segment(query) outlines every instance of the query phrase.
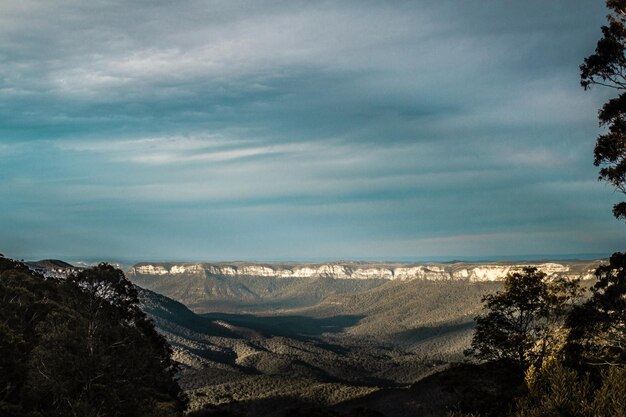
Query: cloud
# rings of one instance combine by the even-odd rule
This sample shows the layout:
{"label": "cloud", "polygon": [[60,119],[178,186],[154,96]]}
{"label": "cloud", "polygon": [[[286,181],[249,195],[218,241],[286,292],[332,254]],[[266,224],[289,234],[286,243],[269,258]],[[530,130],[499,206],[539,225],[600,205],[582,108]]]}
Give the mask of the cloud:
{"label": "cloud", "polygon": [[[584,1],[525,2],[489,0],[478,3],[452,1],[330,2],[280,1],[86,2],[68,0],[51,2],[6,0],[0,4],[0,183],[0,197],[8,214],[0,224],[11,238],[0,239],[4,246],[18,240],[21,255],[30,241],[34,248],[57,247],[64,253],[79,252],[168,256],[175,240],[179,253],[214,253],[235,257],[376,256],[379,248],[385,255],[491,253],[505,247],[511,252],[530,249],[589,252],[594,246],[607,248],[616,241],[609,210],[615,196],[593,181],[596,175],[590,159],[596,130],[595,114],[606,92],[584,93],[578,86],[578,63],[593,48],[605,13],[601,6]],[[569,229],[588,235],[594,229],[606,231],[607,238],[570,244]],[[532,246],[545,228],[560,236]]]}

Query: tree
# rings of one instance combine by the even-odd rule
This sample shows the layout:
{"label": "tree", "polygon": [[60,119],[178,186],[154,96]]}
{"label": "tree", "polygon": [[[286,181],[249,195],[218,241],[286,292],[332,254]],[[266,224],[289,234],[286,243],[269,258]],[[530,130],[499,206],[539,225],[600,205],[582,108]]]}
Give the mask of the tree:
{"label": "tree", "polygon": [[604,372],[597,387],[590,380],[588,376],[581,376],[574,370],[568,368],[558,361],[554,360],[548,360],[541,369],[531,368],[526,375],[526,381],[527,394],[516,402],[515,411],[511,417],[583,417],[591,416],[598,417],[626,417],[626,369],[614,367]]}
{"label": "tree", "polygon": [[[140,308],[137,290],[122,271],[102,262],[97,266],[82,271],[68,278],[65,285],[81,293],[82,297],[75,297],[74,306],[84,314],[68,330],[67,323],[45,323],[52,328],[45,333],[60,336],[48,341],[50,346],[62,345],[64,353],[80,352],[74,360],[49,358],[61,367],[67,367],[67,363],[80,363],[79,370],[70,382],[83,392],[80,398],[90,415],[96,410],[104,410],[104,415],[158,415],[164,408],[168,415],[184,406],[184,398],[178,385],[174,380],[176,366],[170,358],[172,352],[165,339],[156,332],[152,323]],[[42,349],[33,353],[44,358],[49,357],[45,342]],[[63,370],[59,368],[59,374],[63,375]],[[63,335],[69,331],[70,337]]]}
{"label": "tree", "polygon": [[[598,114],[600,125],[607,128],[606,132],[598,136],[594,152],[594,162],[596,166],[601,166],[599,178],[608,181],[620,192],[626,194],[626,0],[607,0],[606,4],[611,13],[607,17],[607,24],[601,27],[603,37],[598,42],[594,53],[586,58],[580,67],[582,88],[588,89],[594,85],[606,86],[617,91],[619,95],[611,99],[603,105]],[[626,253],[617,253],[613,254],[608,265],[600,266],[595,272],[597,279],[590,301],[573,311],[568,323],[572,330],[568,347],[571,361],[578,361],[579,365],[593,362],[626,364]],[[626,219],[626,202],[621,202],[614,205],[612,214],[619,219]]]}
{"label": "tree", "polygon": [[523,372],[532,364],[540,364],[547,355],[557,351],[564,337],[560,337],[559,331],[564,321],[565,314],[572,302],[580,293],[577,281],[568,281],[557,279],[548,282],[546,274],[533,267],[525,267],[522,273],[509,273],[504,280],[504,290],[488,295],[483,298],[487,312],[476,317],[476,328],[470,349],[466,351],[466,355],[473,355],[483,360],[496,361],[504,360],[512,362]]}
{"label": "tree", "polygon": [[598,267],[595,273],[597,281],[592,290],[592,295],[588,301],[574,309],[568,319],[568,325],[571,329],[568,346],[569,355],[577,365],[584,367],[589,364],[621,364],[626,364],[626,257],[619,253],[615,253],[610,259],[609,264]]}
{"label": "tree", "polygon": [[592,397],[593,387],[587,378],[580,378],[577,372],[564,366],[559,361],[549,360],[540,368],[531,367],[526,374],[525,385],[527,390],[526,395],[516,400],[515,411],[512,417],[541,417],[556,416],[584,417],[593,415],[589,402]]}
{"label": "tree", "polygon": [[[569,365],[575,365],[573,370],[553,358],[538,362],[529,368],[526,374],[526,395],[517,401],[514,417],[574,417],[579,416],[626,417],[626,360],[626,253],[616,253],[611,256],[609,264],[598,267],[595,272],[597,281],[593,288],[591,296],[584,304],[571,307],[565,322],[568,339],[563,351]],[[602,26],[602,38],[598,41],[595,53],[586,58],[580,67],[582,88],[588,89],[595,85],[602,85],[616,90],[619,95],[604,104],[598,115],[601,127],[607,127],[606,131],[598,136],[594,152],[594,164],[600,167],[599,179],[608,181],[621,193],[626,194],[626,0],[607,0],[606,4],[610,11],[607,25]],[[619,219],[626,219],[626,202],[619,202],[613,206],[613,215]],[[623,365],[606,367],[588,365]]]}
{"label": "tree", "polygon": [[137,292],[121,271],[104,264],[83,271],[68,280],[48,279],[31,271],[23,264],[0,257],[0,416],[85,416],[137,417],[142,416],[179,416],[184,408],[184,398],[174,378],[175,368],[170,358],[170,348],[138,306]]}
{"label": "tree", "polygon": [[[618,91],[619,95],[605,103],[598,113],[600,125],[608,128],[607,132],[598,136],[594,152],[594,164],[601,167],[599,174],[599,179],[608,181],[620,192],[626,194],[626,42],[626,0],[607,0],[606,4],[611,12],[607,18],[608,24],[602,27],[603,37],[598,41],[595,53],[586,58],[580,67],[581,73],[581,84],[583,88],[588,89],[595,85],[607,86]],[[616,218],[626,219],[626,202],[621,202],[614,205],[613,212]]]}
{"label": "tree", "polygon": [[131,314],[140,314],[138,307],[138,294],[136,289],[132,283],[125,277],[122,271],[106,263],[101,263],[94,267],[80,271],[78,274],[70,276],[67,281],[81,288],[92,299],[100,305],[107,303]]}

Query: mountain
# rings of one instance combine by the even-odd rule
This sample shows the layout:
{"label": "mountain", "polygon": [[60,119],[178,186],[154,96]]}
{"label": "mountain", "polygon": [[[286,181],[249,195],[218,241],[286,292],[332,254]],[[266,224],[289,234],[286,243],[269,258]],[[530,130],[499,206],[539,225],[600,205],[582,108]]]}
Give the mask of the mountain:
{"label": "mountain", "polygon": [[320,319],[304,316],[264,316],[229,314],[215,314],[197,315],[180,303],[148,290],[139,289],[142,308],[151,318],[159,332],[165,336],[173,349],[174,359],[182,365],[179,382],[189,397],[191,411],[208,406],[223,412],[229,411],[248,416],[290,415],[289,410],[295,407],[332,406],[357,399],[384,389],[404,387],[423,376],[443,367],[446,362],[441,355],[430,355],[425,351],[419,354],[380,343],[369,343],[359,339],[342,336],[344,330],[361,320],[359,316],[336,316]]}
{"label": "mountain", "polygon": [[64,261],[55,259],[44,259],[44,260],[24,262],[30,269],[47,277],[54,278],[65,278],[70,275],[78,272],[82,269]]}
{"label": "mountain", "polygon": [[[418,265],[355,263],[311,264],[195,263],[191,264],[160,263],[135,265],[127,275],[136,284],[151,289],[142,291],[142,305],[174,348],[176,360],[185,364],[179,381],[190,397],[192,410],[208,406],[219,412],[236,412],[248,416],[288,415],[290,407],[330,406],[344,411],[365,406],[392,416],[413,415],[417,412],[438,415],[454,402],[475,394],[464,394],[459,377],[471,385],[470,374],[478,371],[467,368],[446,370],[449,364],[463,359],[462,351],[469,345],[474,327],[473,319],[482,309],[481,297],[502,287],[500,280],[508,272],[521,270],[526,264],[507,263],[489,264],[462,263]],[[598,262],[571,262],[533,263],[551,275],[588,279]],[[430,392],[442,399],[435,405],[428,396]],[[442,381],[449,381],[451,388],[442,387]]]}
{"label": "mountain", "polygon": [[[317,264],[303,263],[256,264],[239,262],[229,263],[140,263],[129,269],[126,275],[136,284],[179,301],[198,313],[217,312],[239,313],[244,312],[287,312],[299,309],[319,307],[316,311],[333,310],[332,305],[339,306],[348,303],[358,310],[366,302],[363,297],[352,298],[358,294],[370,293],[374,297],[391,298],[395,293],[404,298],[403,291],[410,293],[422,287],[433,290],[457,285],[467,288],[499,282],[507,273],[520,271],[526,266],[535,266],[552,277],[558,276],[589,279],[600,261],[546,262],[537,263],[494,263],[482,264],[464,263],[434,264],[415,264],[344,262]],[[429,281],[440,283],[435,285],[428,285]],[[342,309],[334,308],[335,312]]]}
{"label": "mountain", "polygon": [[[514,386],[515,382],[501,380],[498,372],[474,366],[450,367],[463,358],[462,351],[469,345],[474,327],[473,319],[482,309],[481,297],[501,288],[501,278],[508,272],[521,270],[527,264],[509,263],[476,264],[464,263],[416,265],[346,262],[326,264],[257,264],[237,263],[136,264],[126,275],[138,286],[140,305],[172,348],[174,359],[181,365],[178,382],[189,397],[190,411],[201,413],[235,413],[242,416],[268,416],[299,415],[292,410],[320,407],[342,413],[361,407],[377,410],[387,416],[442,415],[452,405],[482,397],[488,404],[507,400],[490,396],[494,386]],[[553,276],[589,278],[598,262],[572,262],[534,263]]]}
{"label": "mountain", "polygon": [[138,263],[128,270],[129,276],[169,276],[198,274],[208,276],[237,277],[307,278],[358,279],[412,280],[417,279],[439,281],[443,280],[490,281],[501,280],[507,273],[520,271],[527,266],[534,266],[550,275],[578,276],[590,274],[599,261],[538,262],[519,263],[504,262],[496,263],[468,263],[462,262],[434,264],[414,264],[358,262],[310,263],[279,263],[273,264],[240,262],[224,263]]}

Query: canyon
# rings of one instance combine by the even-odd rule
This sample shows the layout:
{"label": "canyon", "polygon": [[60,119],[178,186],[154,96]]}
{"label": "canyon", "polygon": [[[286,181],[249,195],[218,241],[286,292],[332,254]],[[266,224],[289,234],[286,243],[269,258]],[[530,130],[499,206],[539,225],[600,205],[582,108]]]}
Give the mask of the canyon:
{"label": "canyon", "polygon": [[[177,361],[184,365],[181,381],[195,409],[210,406],[218,410],[240,412],[244,415],[271,416],[279,409],[299,404],[318,404],[339,409],[362,406],[383,411],[389,416],[428,415],[440,413],[443,406],[432,404],[428,391],[440,389],[440,383],[430,384],[428,377],[448,368],[450,364],[465,361],[463,352],[471,342],[475,316],[481,313],[483,296],[501,289],[504,276],[530,266],[545,272],[549,278],[581,279],[585,287],[591,286],[594,271],[601,261],[560,261],[475,263],[463,262],[412,264],[372,262],[284,263],[255,263],[251,262],[139,263],[128,269],[127,277],[141,288],[144,307],[173,347]],[[437,392],[445,404],[458,400],[446,392]],[[396,412],[388,409],[389,397],[401,404]],[[411,385],[416,381],[425,381],[420,385]]]}
{"label": "canyon", "polygon": [[[580,279],[584,288],[592,286],[595,268],[603,261],[494,262],[486,263],[457,262],[412,264],[376,262],[280,263],[254,262],[171,262],[139,263],[127,269],[126,275],[138,288],[141,306],[171,346],[174,358],[180,365],[179,382],[189,398],[192,411],[206,409],[243,416],[289,415],[294,407],[321,406],[340,411],[363,407],[383,412],[389,417],[442,415],[449,405],[462,400],[468,381],[476,379],[476,369],[450,366],[466,361],[463,352],[470,344],[474,329],[474,318],[483,311],[482,297],[501,289],[504,276],[531,266],[545,272],[548,278]],[[56,279],[65,277],[81,268],[61,261],[47,260],[28,263],[29,267],[48,278]],[[451,390],[441,378],[449,378],[460,387]]]}

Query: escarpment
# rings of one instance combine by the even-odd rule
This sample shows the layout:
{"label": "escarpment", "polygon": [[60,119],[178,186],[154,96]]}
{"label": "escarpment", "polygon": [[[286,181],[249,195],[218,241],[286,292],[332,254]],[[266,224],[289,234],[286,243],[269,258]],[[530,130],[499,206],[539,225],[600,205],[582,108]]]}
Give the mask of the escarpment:
{"label": "escarpment", "polygon": [[141,263],[131,267],[127,274],[134,276],[154,276],[200,274],[207,276],[236,277],[306,278],[353,279],[377,279],[406,281],[416,279],[436,281],[449,280],[462,280],[471,282],[498,281],[511,272],[518,272],[528,266],[533,266],[544,272],[549,276],[561,276],[585,279],[590,278],[599,261],[579,262],[507,263],[472,264],[468,263],[436,264],[423,264],[407,265],[403,264],[353,263],[285,264],[219,263],[157,263],[153,264]]}
{"label": "escarpment", "polygon": [[165,295],[185,304],[197,312],[210,311],[257,311],[269,308],[280,309],[295,309],[315,306],[332,296],[347,296],[364,293],[387,286],[399,286],[398,291],[416,291],[415,284],[473,285],[483,283],[497,283],[509,273],[520,271],[527,266],[535,266],[551,277],[561,276],[570,279],[586,279],[591,277],[599,261],[573,261],[567,262],[515,263],[463,263],[419,264],[348,262],[316,263],[251,263],[247,262],[213,263],[141,263],[131,267],[126,275],[138,285]]}

